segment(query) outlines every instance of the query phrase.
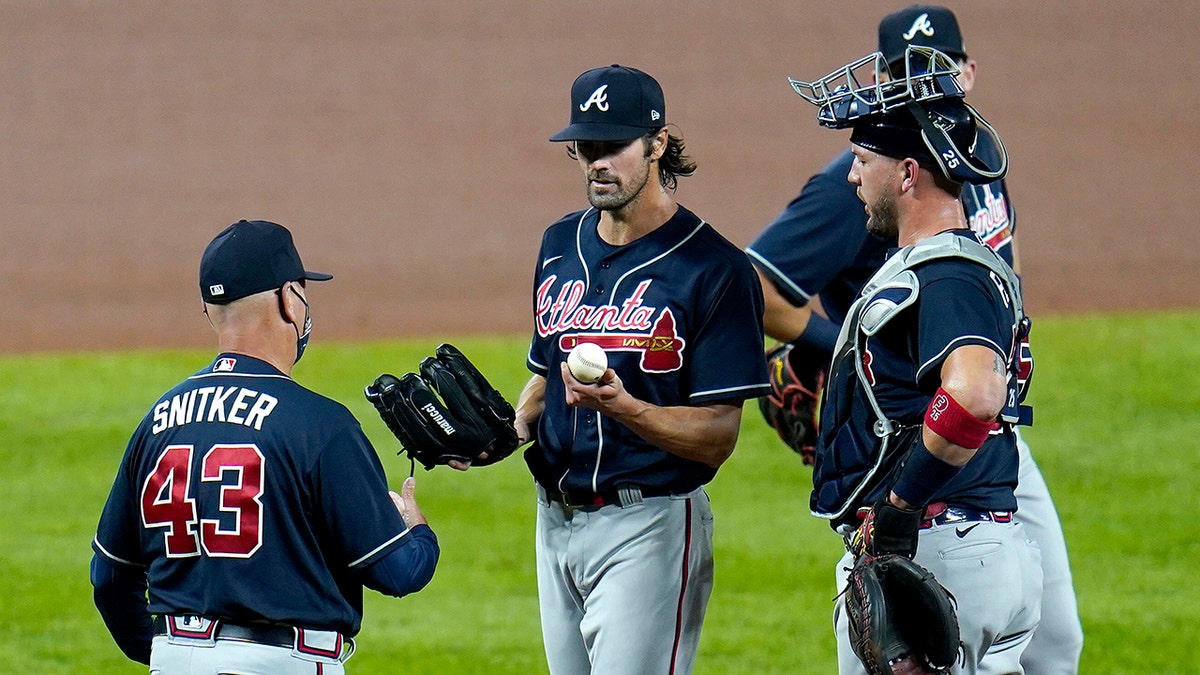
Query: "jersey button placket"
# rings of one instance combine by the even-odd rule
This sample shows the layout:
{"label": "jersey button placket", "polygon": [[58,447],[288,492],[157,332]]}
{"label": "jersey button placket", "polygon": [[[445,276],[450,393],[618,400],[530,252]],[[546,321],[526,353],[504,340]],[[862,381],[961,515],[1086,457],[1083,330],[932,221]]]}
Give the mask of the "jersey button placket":
{"label": "jersey button placket", "polygon": [[[597,295],[603,295],[605,292],[604,280],[607,275],[602,275],[594,281],[595,285],[593,293]],[[611,260],[604,258],[599,264],[599,268],[603,270],[609,270],[612,266]]]}

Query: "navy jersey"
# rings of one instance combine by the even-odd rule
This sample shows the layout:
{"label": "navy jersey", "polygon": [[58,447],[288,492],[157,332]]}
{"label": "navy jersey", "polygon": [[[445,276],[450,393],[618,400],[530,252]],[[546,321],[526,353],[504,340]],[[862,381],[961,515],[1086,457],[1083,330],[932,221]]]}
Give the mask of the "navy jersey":
{"label": "navy jersey", "polygon": [[[963,184],[961,198],[969,227],[978,236],[980,240],[998,253],[1011,267],[1014,262],[1012,243],[1016,220],[1015,212],[1009,199],[1007,188],[1002,179],[988,184],[978,185],[967,183]],[[993,144],[984,142],[984,135],[980,135],[981,141],[976,150],[977,155],[987,166],[996,166],[1000,165],[998,150]]]}
{"label": "navy jersey", "polygon": [[594,342],[606,350],[611,366],[633,396],[659,406],[698,405],[722,402],[734,404],[769,393],[762,341],[762,290],[746,255],[683,206],[661,227],[626,245],[614,246],[603,241],[597,231],[600,213],[593,209],[568,215],[545,231],[535,271],[533,304],[535,327],[527,362],[530,371],[546,377],[545,409],[538,423],[537,444],[525,454],[536,479],[548,488],[564,491],[602,492],[627,484],[685,493],[713,479],[716,469],[657,448],[620,423],[591,410],[568,407],[558,369],[569,351],[580,342]]}
{"label": "navy jersey", "polygon": [[[822,305],[832,322],[841,325],[848,309],[872,274],[886,260],[888,248],[896,244],[870,234],[866,230],[867,217],[854,185],[846,180],[854,157],[848,149],[807,183],[799,194],[771,224],[766,227],[747,249],[747,253],[787,300],[797,306],[803,306],[815,295],[820,295]],[[1013,264],[1012,241],[1015,219],[1004,182],[998,181],[987,185],[963,185],[962,201],[969,226],[1009,264]],[[980,146],[980,157],[994,166],[994,159]]]}
{"label": "navy jersey", "polygon": [[747,249],[747,253],[787,300],[798,307],[804,305],[820,293],[822,306],[835,324],[841,324],[848,309],[865,283],[886,258],[888,249],[895,244],[867,232],[864,206],[847,178],[854,157],[848,149],[806,183],[801,192],[770,225],[763,230]]}
{"label": "navy jersey", "polygon": [[[934,260],[914,268],[919,288],[914,302],[898,312],[873,335],[864,338],[863,372],[885,416],[903,429],[896,440],[897,460],[917,441],[927,407],[940,384],[940,369],[949,352],[964,345],[984,345],[1009,362],[1014,345],[1014,312],[1002,283],[985,266],[959,258]],[[834,363],[823,403],[811,506],[816,513],[838,513],[873,466],[881,443],[872,429],[876,416],[866,397],[863,383],[851,362]],[[1014,432],[1007,425],[1002,432],[992,434],[965,468],[935,495],[933,500],[981,510],[1014,510],[1018,463]],[[871,488],[859,497],[859,505],[870,505],[891,485],[898,461],[878,471]],[[954,233],[974,237],[968,229]],[[852,517],[855,504],[846,515]]]}
{"label": "navy jersey", "polygon": [[150,614],[196,614],[241,623],[262,621],[357,634],[362,618],[362,587],[357,572],[412,539],[391,500],[381,463],[352,414],[342,405],[302,387],[269,364],[244,355],[222,354],[210,365],[163,395],[147,414],[131,437],[99,524],[92,548],[114,565],[145,568],[149,583]]}

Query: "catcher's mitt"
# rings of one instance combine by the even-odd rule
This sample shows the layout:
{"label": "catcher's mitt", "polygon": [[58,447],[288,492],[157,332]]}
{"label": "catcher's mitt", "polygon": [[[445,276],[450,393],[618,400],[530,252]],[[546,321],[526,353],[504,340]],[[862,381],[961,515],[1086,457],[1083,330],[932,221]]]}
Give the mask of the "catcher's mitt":
{"label": "catcher's mitt", "polygon": [[[758,399],[759,408],[768,424],[775,429],[779,436],[791,449],[799,454],[804,464],[812,465],[814,461],[818,430],[818,395],[825,382],[825,368],[824,359],[816,353],[809,354],[803,347],[798,348],[791,344],[782,343],[767,351],[768,371],[772,393]],[[804,351],[793,353],[797,348]]]}
{"label": "catcher's mitt", "polygon": [[850,573],[845,594],[845,604],[849,625],[849,638],[853,649],[871,675],[895,675],[949,673],[961,651],[960,634],[952,595],[938,583],[931,572],[905,557],[891,554],[879,556],[860,556]]}
{"label": "catcher's mitt", "polygon": [[383,420],[411,457],[429,470],[437,465],[457,461],[480,466],[495,463],[510,455],[520,444],[513,424],[515,413],[513,408],[461,352],[449,344],[441,344],[433,357],[424,358],[419,365],[419,374],[410,372],[399,378],[389,374],[380,375],[365,391],[366,396],[375,406]]}

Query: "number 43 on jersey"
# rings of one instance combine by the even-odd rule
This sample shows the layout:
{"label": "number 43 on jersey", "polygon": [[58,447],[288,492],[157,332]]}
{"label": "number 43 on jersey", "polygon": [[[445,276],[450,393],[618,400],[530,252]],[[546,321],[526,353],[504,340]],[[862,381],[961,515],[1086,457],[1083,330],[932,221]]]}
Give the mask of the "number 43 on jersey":
{"label": "number 43 on jersey", "polygon": [[262,496],[264,479],[264,457],[255,445],[218,445],[211,446],[202,459],[199,483],[219,483],[219,511],[233,521],[232,528],[221,529],[221,519],[200,517],[195,495],[199,489],[192,474],[194,447],[189,445],[172,445],[164,450],[144,483],[140,499],[142,522],[146,528],[164,528],[164,547],[167,558],[189,557],[204,554],[214,557],[246,558],[254,554],[262,545]]}

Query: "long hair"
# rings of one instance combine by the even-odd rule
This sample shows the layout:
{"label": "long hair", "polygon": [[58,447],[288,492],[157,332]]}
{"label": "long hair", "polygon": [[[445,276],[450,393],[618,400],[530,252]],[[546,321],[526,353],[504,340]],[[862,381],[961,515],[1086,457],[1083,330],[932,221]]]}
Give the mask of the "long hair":
{"label": "long hair", "polygon": [[[658,169],[660,183],[668,189],[675,191],[679,177],[691,176],[696,171],[697,165],[689,156],[684,154],[685,144],[682,138],[668,133],[667,145],[663,155],[659,161]],[[640,137],[644,147],[644,152],[647,157],[651,154],[652,140],[657,135],[659,130],[653,130]],[[572,160],[579,159],[574,143],[569,143],[566,147],[567,153]]]}
{"label": "long hair", "polygon": [[[681,137],[669,134],[666,149],[659,161],[659,178],[662,185],[668,189],[673,190],[677,187],[677,178],[690,176],[696,171],[697,165],[691,157],[685,154],[685,143]],[[650,151],[650,141],[658,132],[654,132],[644,137],[647,155]]]}

